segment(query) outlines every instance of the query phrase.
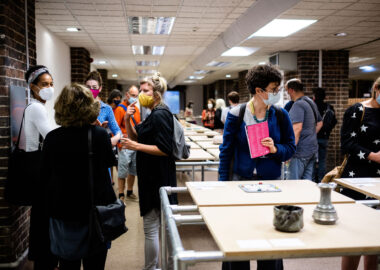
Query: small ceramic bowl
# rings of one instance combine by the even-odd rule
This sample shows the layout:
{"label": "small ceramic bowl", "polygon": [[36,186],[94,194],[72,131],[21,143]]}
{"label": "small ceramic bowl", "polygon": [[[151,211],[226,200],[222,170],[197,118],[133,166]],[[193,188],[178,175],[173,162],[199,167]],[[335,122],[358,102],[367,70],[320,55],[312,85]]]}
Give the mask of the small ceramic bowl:
{"label": "small ceramic bowl", "polygon": [[304,226],[303,219],[303,208],[299,207],[300,206],[284,205],[280,205],[278,206],[274,206],[274,215],[273,224],[276,229],[280,231],[287,232],[296,232],[300,231],[303,227]]}

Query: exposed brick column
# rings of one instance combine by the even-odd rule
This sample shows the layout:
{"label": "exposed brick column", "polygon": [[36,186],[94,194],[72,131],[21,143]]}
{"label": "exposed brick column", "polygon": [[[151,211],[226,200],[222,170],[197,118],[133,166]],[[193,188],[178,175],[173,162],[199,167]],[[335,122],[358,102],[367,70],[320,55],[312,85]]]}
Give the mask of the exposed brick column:
{"label": "exposed brick column", "polygon": [[[0,263],[6,263],[15,262],[21,256],[28,246],[29,226],[29,208],[25,207],[17,207],[8,205],[4,200],[4,184],[7,174],[10,143],[10,85],[26,87],[24,76],[26,69],[26,51],[25,28],[25,4],[24,0],[2,0],[0,3]],[[35,1],[28,1],[28,16],[29,60],[31,66],[36,64]]]}
{"label": "exposed brick column", "polygon": [[[343,116],[347,103],[349,91],[349,80],[348,78],[349,64],[348,60],[349,56],[349,52],[340,50],[338,51],[323,51],[322,56],[322,86],[326,91],[326,101],[334,106],[338,123],[332,132],[329,141],[326,168],[327,172],[341,163],[342,159],[340,148],[340,130],[342,123]],[[319,51],[299,51],[297,59],[297,72],[294,77],[299,78],[305,85],[305,94],[312,97],[312,90],[318,86]]]}
{"label": "exposed brick column", "polygon": [[90,71],[90,54],[87,49],[80,47],[71,47],[70,49],[71,65],[71,81],[74,82],[83,84],[86,77]]}
{"label": "exposed brick column", "polygon": [[107,102],[106,101],[109,95],[110,89],[109,91],[108,84],[108,70],[106,69],[97,69],[97,70],[100,74],[102,78],[103,83],[102,86],[102,90],[99,95],[103,102]]}
{"label": "exposed brick column", "polygon": [[113,79],[109,79],[107,82],[107,85],[109,89],[109,93],[110,92],[115,89],[119,89],[118,88],[117,80]]}
{"label": "exposed brick column", "polygon": [[248,70],[244,70],[244,71],[239,72],[238,77],[238,90],[240,98],[240,103],[244,102],[248,102],[250,98],[250,93],[246,84],[246,80],[245,79],[248,72]]}

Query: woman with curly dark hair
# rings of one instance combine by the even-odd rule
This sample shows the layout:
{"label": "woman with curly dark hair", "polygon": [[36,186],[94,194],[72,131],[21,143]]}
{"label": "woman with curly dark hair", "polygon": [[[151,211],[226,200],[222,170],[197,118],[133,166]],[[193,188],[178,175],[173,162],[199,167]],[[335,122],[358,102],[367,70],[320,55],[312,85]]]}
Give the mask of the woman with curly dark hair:
{"label": "woman with curly dark hair", "polygon": [[[84,240],[88,240],[89,222],[89,215],[91,208],[88,163],[89,158],[88,139],[88,133],[90,129],[92,134],[93,170],[93,199],[94,205],[107,205],[115,201],[116,197],[112,187],[108,168],[114,166],[116,162],[108,135],[105,129],[91,124],[96,121],[100,108],[100,103],[95,101],[90,90],[80,84],[73,84],[63,89],[54,106],[56,123],[61,126],[48,134],[44,142],[42,161],[42,178],[46,188],[46,203],[49,220],[49,228],[51,243],[51,251],[59,257],[59,266],[61,270],[70,269],[80,269],[82,260],[84,269],[104,269],[107,252],[107,245],[100,243],[90,247],[86,246],[79,249],[81,251],[88,247],[88,251],[81,255],[75,252],[76,243],[80,242],[81,236],[85,236]],[[58,233],[63,227],[66,231],[75,228],[74,233]],[[60,230],[54,230],[58,225]],[[69,245],[70,249],[66,250]]]}

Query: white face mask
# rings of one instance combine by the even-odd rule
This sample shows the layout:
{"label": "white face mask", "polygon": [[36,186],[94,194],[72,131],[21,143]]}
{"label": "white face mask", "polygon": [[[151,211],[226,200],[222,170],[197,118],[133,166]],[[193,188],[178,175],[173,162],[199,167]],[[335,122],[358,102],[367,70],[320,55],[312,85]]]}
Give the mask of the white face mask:
{"label": "white face mask", "polygon": [[279,103],[280,97],[280,93],[278,93],[275,95],[272,93],[268,93],[268,99],[263,99],[264,103],[267,105],[273,105],[277,103],[278,101]]}
{"label": "white face mask", "polygon": [[207,105],[208,109],[212,110],[211,109],[213,108],[213,104],[208,103]]}
{"label": "white face mask", "polygon": [[46,101],[51,99],[52,98],[53,98],[54,93],[54,89],[53,87],[49,87],[47,88],[43,88],[40,90],[39,95],[41,98],[42,99]]}

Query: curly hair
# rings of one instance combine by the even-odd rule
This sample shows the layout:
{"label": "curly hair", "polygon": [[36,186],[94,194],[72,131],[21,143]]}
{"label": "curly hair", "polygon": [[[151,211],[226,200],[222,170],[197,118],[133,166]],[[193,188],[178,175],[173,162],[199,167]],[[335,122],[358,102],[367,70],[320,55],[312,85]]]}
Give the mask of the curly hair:
{"label": "curly hair", "polygon": [[54,106],[55,112],[55,119],[57,124],[66,127],[81,127],[93,123],[97,118],[99,114],[100,110],[100,103],[95,101],[91,92],[84,86],[76,83],[69,85],[65,86],[56,101]]}
{"label": "curly hair", "polygon": [[112,100],[118,97],[120,97],[120,99],[122,99],[122,95],[121,91],[117,89],[113,89],[109,95],[108,100],[107,98],[107,103],[110,104],[114,101]]}
{"label": "curly hair", "polygon": [[265,89],[269,84],[273,82],[276,83],[281,84],[282,78],[282,76],[279,70],[275,67],[271,65],[265,64],[267,65],[258,65],[254,66],[251,70],[249,70],[246,76],[246,83],[248,88],[251,93],[252,94],[256,94],[256,88],[258,88]]}

